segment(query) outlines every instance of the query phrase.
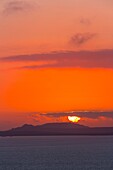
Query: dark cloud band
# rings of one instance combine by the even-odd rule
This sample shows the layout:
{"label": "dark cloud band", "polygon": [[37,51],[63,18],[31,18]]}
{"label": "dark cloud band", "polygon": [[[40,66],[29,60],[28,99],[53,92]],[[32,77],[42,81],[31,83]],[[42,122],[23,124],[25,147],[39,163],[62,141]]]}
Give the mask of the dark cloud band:
{"label": "dark cloud band", "polygon": [[[27,55],[22,55],[6,57],[0,58],[0,62],[9,62],[7,63],[16,62],[25,63],[25,66],[23,66],[16,69],[30,69],[49,68],[88,68],[100,68],[113,69],[113,49],[110,50],[106,50],[92,51],[75,51],[57,52],[46,53]],[[31,65],[30,63],[35,61],[35,65]],[[43,63],[40,65],[37,63],[39,62]]]}
{"label": "dark cloud band", "polygon": [[102,117],[113,118],[113,111],[108,112],[106,111],[107,112],[101,111],[74,111],[72,112],[67,112],[53,113],[40,113],[41,116],[52,117],[56,118],[60,117],[73,116],[79,116],[83,118],[89,118],[96,119],[100,117]]}

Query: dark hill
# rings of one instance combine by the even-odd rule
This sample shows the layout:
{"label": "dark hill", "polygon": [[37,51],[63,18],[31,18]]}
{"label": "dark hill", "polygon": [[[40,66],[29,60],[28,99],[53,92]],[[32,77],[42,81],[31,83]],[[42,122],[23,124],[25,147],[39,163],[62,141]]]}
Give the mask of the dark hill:
{"label": "dark hill", "polygon": [[34,136],[51,135],[113,135],[113,127],[103,127],[99,128],[99,127],[92,128],[78,124],[72,123],[47,123],[49,124],[37,125],[39,126],[28,125],[26,124],[20,127],[14,128],[10,130],[6,131],[2,131],[0,132],[0,136]]}

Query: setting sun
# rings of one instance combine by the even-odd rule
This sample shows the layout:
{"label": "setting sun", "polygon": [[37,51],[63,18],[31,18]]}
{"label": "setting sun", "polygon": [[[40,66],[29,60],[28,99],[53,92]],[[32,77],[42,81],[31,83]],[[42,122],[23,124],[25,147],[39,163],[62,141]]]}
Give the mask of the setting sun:
{"label": "setting sun", "polygon": [[74,123],[74,122],[78,123],[76,122],[80,121],[81,118],[76,116],[68,116],[68,120]]}

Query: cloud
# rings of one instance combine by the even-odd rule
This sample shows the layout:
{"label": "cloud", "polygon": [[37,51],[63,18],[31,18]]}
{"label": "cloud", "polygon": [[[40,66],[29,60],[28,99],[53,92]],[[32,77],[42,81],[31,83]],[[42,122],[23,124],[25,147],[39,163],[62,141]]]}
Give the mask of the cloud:
{"label": "cloud", "polygon": [[112,118],[113,120],[113,111],[108,111],[110,112],[106,111],[107,112],[103,111],[73,111],[71,112],[64,112],[50,113],[41,113],[38,115],[43,116],[44,116],[52,118],[56,118],[70,116],[80,116],[82,118],[87,118],[98,119],[100,117]]}
{"label": "cloud", "polygon": [[33,3],[36,3],[32,1],[32,2],[25,0],[8,0],[10,1],[6,2],[4,7],[3,14],[5,15],[9,15],[23,12],[31,10],[33,10],[35,6],[35,4]]}
{"label": "cloud", "polygon": [[[50,68],[100,68],[113,69],[113,49],[109,50],[105,50],[93,51],[74,51],[58,52],[44,53],[38,54],[24,55],[12,56],[8,57],[4,57],[0,58],[0,62],[3,63],[11,63],[13,62],[25,64],[25,65],[20,67],[16,67],[16,69],[31,69]],[[31,64],[34,63],[36,64]]]}
{"label": "cloud", "polygon": [[68,116],[76,116],[81,117],[81,123],[85,125],[90,124],[90,126],[95,126],[95,124],[99,126],[111,126],[113,122],[113,111],[105,111],[107,112],[103,111],[73,111],[69,112],[58,112],[44,113],[40,113],[36,112],[32,113],[29,113],[29,118],[33,120],[35,122],[41,124],[47,122],[45,123],[56,122],[67,122],[68,120]]}
{"label": "cloud", "polygon": [[77,46],[78,46],[82,45],[93,39],[95,37],[96,37],[97,34],[96,33],[92,33],[86,32],[88,33],[78,33],[72,36],[69,42],[71,42],[69,43]]}

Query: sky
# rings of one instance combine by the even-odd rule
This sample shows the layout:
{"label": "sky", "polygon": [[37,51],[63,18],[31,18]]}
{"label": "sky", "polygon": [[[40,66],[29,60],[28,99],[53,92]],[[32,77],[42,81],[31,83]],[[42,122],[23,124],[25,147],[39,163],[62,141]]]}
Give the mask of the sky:
{"label": "sky", "polygon": [[80,124],[91,126],[113,126],[113,30],[113,1],[111,0],[39,0],[1,0],[0,3],[0,130],[3,130],[22,125],[26,123],[35,125],[50,122],[64,122],[68,121],[67,116],[80,116],[81,118]]}

